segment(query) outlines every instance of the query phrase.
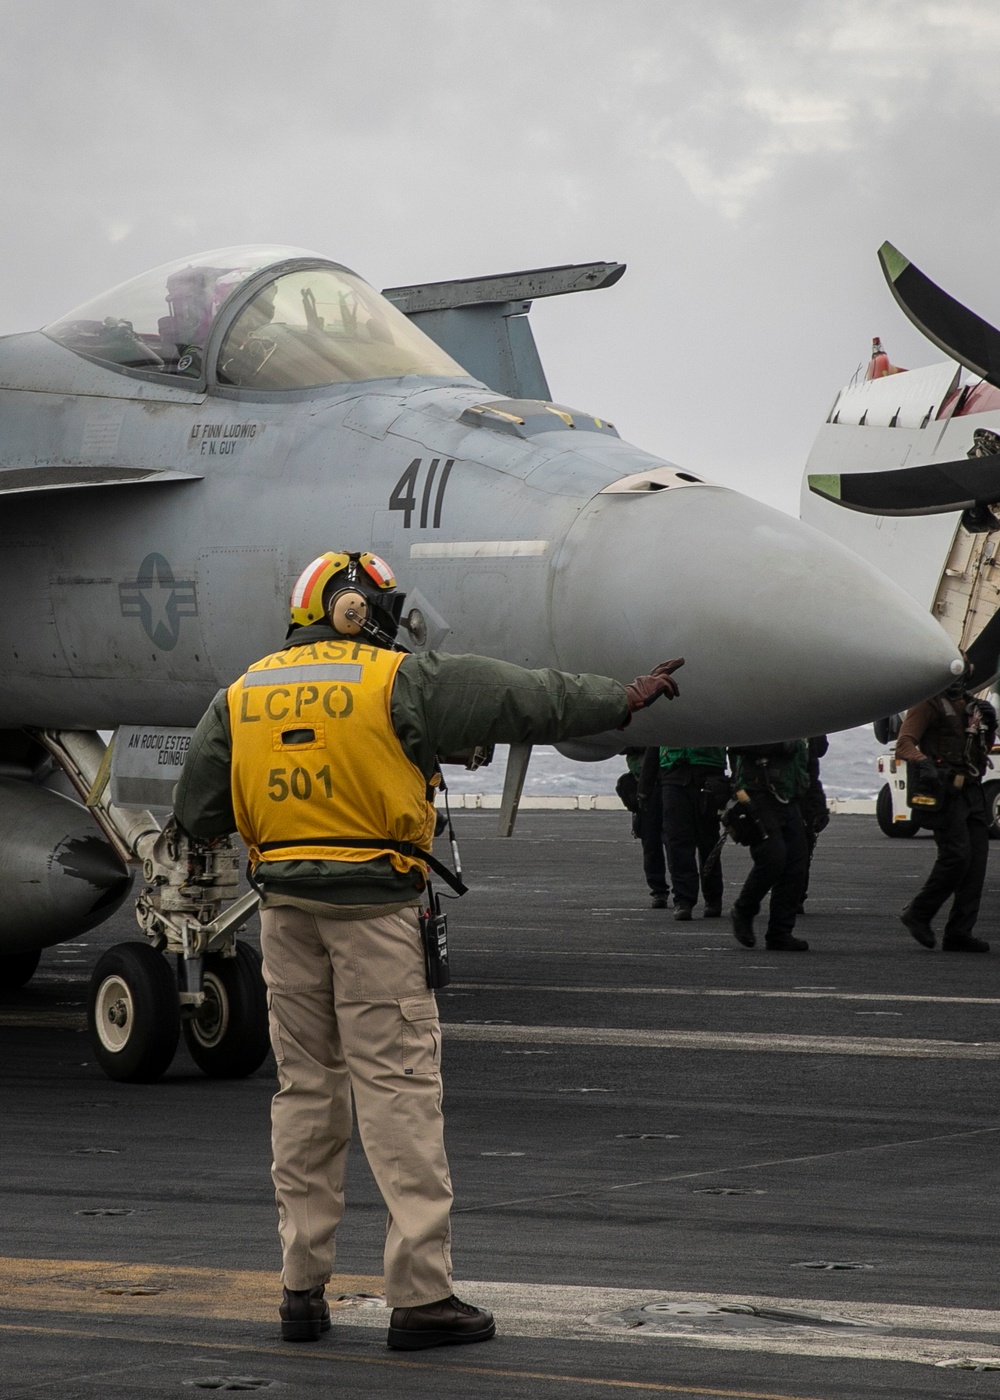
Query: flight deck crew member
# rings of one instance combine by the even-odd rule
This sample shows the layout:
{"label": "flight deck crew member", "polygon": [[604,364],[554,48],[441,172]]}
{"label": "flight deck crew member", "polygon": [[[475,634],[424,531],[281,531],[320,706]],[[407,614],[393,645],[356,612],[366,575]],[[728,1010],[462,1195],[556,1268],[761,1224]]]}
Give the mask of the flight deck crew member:
{"label": "flight deck crew member", "polygon": [[911,935],[926,948],[934,948],[936,939],[931,921],[950,897],[954,897],[941,942],[943,951],[987,953],[989,943],[973,936],[987,867],[990,820],[983,793],[982,777],[989,763],[989,752],[996,735],[996,714],[991,704],[977,699],[966,690],[971,674],[967,673],[941,694],[908,710],[896,741],[896,758],[919,765],[916,785],[939,803],[932,812],[914,805],[912,814],[932,830],[938,857],[922,888],[899,915]]}
{"label": "flight deck crew member", "polygon": [[659,749],[655,747],[631,747],[624,750],[628,771],[619,782],[619,797],[630,797],[632,803],[633,835],[641,841],[643,869],[653,909],[668,908],[670,896],[662,827],[662,810],[659,783]]}
{"label": "flight deck crew member", "polygon": [[626,726],[634,711],[678,690],[669,673],[683,662],[668,662],[626,686],[606,677],[527,669],[479,656],[411,655],[393,649],[403,602],[388,565],[372,554],[329,553],[310,563],[294,588],[286,648],[259,661],[215,699],[196,730],[175,797],[175,818],[189,833],[206,838],[240,830],[261,898],[261,942],[279,1087],[272,1109],[273,1174],[283,1255],[282,1337],[310,1341],[330,1326],[324,1288],[332,1272],[354,1102],[364,1151],[389,1211],[384,1260],[390,1346],[406,1349],[488,1340],[496,1331],[490,1314],[453,1297],[450,1252],[451,1185],[443,1139],[440,1033],[435,996],[428,990],[418,916],[435,824],[432,787],[439,779],[438,758],[492,742],[548,743]]}
{"label": "flight deck crew member", "polygon": [[808,785],[808,749],[805,739],[782,743],[729,749],[737,800],[748,800],[760,835],[749,847],[753,865],[730,913],[734,936],[743,947],[754,947],[756,940],[753,923],[765,896],[770,892],[769,914],[764,946],[775,951],[807,951],[808,941],[795,937],[793,932],[805,882],[808,859],[807,837],[799,802]]}
{"label": "flight deck crew member", "polygon": [[677,748],[660,747],[659,752],[660,795],[662,814],[662,838],[674,896],[674,920],[690,920],[701,889],[704,900],[703,918],[719,918],[722,911],[723,879],[720,859],[707,863],[719,839],[720,813],[729,796],[729,785],[726,779],[726,752],[722,747],[699,747]]}
{"label": "flight deck crew member", "polygon": [[807,788],[799,802],[807,835],[807,866],[798,913],[802,915],[808,894],[812,862],[820,833],[830,824],[830,814],[825,791],[821,778],[821,759],[828,753],[829,741],[825,734],[808,739]]}

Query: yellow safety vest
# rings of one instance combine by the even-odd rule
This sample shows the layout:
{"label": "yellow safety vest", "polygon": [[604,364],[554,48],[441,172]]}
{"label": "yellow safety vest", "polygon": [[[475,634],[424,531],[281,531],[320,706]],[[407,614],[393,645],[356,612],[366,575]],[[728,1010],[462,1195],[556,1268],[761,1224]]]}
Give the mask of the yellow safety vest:
{"label": "yellow safety vest", "polygon": [[373,844],[361,849],[336,843],[336,838],[411,844],[429,853],[436,818],[423,774],[405,754],[391,724],[390,705],[393,683],[404,654],[349,641],[333,640],[286,649],[261,659],[228,688],[228,703],[232,737],[231,796],[237,827],[248,847],[252,863],[306,859],[361,863],[386,854],[397,871],[428,870],[420,857]]}

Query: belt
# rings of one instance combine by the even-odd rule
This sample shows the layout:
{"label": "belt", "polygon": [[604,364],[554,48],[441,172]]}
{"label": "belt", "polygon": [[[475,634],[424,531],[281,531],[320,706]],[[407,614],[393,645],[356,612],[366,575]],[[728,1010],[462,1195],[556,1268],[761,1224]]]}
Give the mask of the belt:
{"label": "belt", "polygon": [[460,896],[469,891],[464,882],[429,852],[412,842],[378,838],[371,839],[328,837],[258,843],[258,848],[262,853],[270,850],[321,846],[352,849],[369,849],[381,851],[390,851],[426,862],[430,869]]}

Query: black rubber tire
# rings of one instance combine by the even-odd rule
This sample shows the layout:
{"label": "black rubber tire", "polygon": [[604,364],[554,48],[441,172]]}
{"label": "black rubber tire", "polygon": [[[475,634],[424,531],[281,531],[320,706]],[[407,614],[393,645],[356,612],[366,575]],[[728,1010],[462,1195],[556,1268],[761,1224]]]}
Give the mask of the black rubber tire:
{"label": "black rubber tire", "polygon": [[262,976],[260,954],[249,944],[238,940],[234,959],[210,954],[205,961],[204,986],[207,998],[200,1015],[183,1022],[183,1033],[188,1049],[199,1068],[211,1078],[231,1079],[251,1076],[263,1063],[270,1047],[265,983]]}
{"label": "black rubber tire", "polygon": [[[148,1083],[158,1080],[167,1070],[176,1052],[180,1031],[180,1010],[178,992],[173,972],[165,957],[146,943],[128,942],[111,948],[101,956],[92,975],[88,1000],[88,1024],[95,1055],[106,1075],[119,1082]],[[112,1020],[112,1011],[126,1018],[121,1023]]]}
{"label": "black rubber tire", "polygon": [[1000,780],[993,779],[984,783],[983,788],[983,794],[990,819],[989,834],[992,839],[1000,839]]}
{"label": "black rubber tire", "polygon": [[30,980],[38,966],[41,954],[39,950],[0,956],[0,992],[9,992],[18,990]]}
{"label": "black rubber tire", "polygon": [[912,819],[904,822],[897,822],[893,820],[892,804],[892,794],[889,784],[884,784],[878,794],[876,804],[876,818],[880,829],[884,835],[891,838],[915,837],[920,825]]}

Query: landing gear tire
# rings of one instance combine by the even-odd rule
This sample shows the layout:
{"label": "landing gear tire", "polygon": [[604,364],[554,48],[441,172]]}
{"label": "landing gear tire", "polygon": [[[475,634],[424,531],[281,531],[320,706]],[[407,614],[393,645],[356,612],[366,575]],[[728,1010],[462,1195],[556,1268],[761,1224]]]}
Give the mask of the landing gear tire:
{"label": "landing gear tire", "polygon": [[[918,829],[918,823],[912,820],[902,821],[893,821],[892,793],[889,784],[884,784],[878,794],[876,804],[876,817],[878,825],[883,834],[890,838],[914,837]],[[996,785],[1000,790],[1000,782]]]}
{"label": "landing gear tire", "polygon": [[147,943],[129,942],[114,946],[100,957],[91,979],[88,1006],[88,1024],[96,1057],[107,1076],[120,1082],[149,1083],[158,1080],[170,1065],[176,1051],[180,1030],[180,1013],[178,993],[172,970],[165,958]]}
{"label": "landing gear tire", "polygon": [[237,941],[234,959],[211,954],[205,959],[204,982],[205,1001],[192,1018],[183,1022],[184,1038],[191,1056],[206,1075],[213,1078],[241,1078],[251,1075],[262,1065],[270,1047],[265,986],[262,976],[260,955],[248,944]]}
{"label": "landing gear tire", "polygon": [[992,780],[983,784],[983,793],[986,805],[989,822],[989,834],[992,839],[1000,839],[1000,780]]}
{"label": "landing gear tire", "polygon": [[8,992],[18,990],[30,980],[37,968],[40,960],[40,951],[32,951],[23,953],[4,956],[0,957],[0,992]]}

